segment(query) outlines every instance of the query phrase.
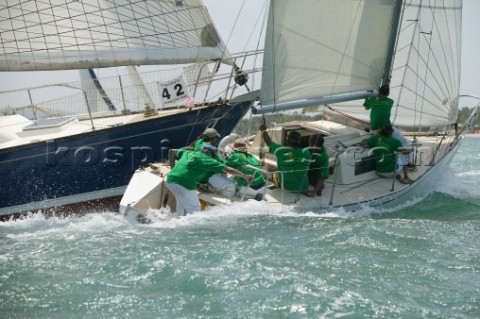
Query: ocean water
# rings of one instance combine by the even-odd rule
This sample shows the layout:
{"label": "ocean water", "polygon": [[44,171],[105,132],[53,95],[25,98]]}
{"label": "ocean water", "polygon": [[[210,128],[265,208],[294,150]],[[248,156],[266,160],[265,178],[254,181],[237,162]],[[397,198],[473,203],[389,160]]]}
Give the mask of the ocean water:
{"label": "ocean water", "polygon": [[428,318],[480,318],[480,137],[467,137],[450,166],[430,196],[412,206],[386,211],[363,211],[348,213],[342,211],[297,213],[292,207],[271,207],[263,203],[249,202],[228,207],[217,207],[207,212],[178,219],[157,219],[149,225],[131,223],[113,212],[91,212],[83,216],[63,218],[46,218],[38,213],[25,219],[0,224],[0,318]]}

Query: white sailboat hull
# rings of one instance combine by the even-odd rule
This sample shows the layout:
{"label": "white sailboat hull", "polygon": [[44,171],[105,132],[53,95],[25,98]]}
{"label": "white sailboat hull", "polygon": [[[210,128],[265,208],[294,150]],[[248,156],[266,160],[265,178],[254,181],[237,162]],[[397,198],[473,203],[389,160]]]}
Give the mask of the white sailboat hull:
{"label": "white sailboat hull", "polygon": [[[417,143],[423,145],[423,160],[419,152],[417,170],[409,173],[410,177],[416,181],[412,184],[401,184],[397,179],[380,177],[373,171],[366,171],[355,175],[349,163],[360,154],[366,156],[366,152],[358,152],[351,159],[348,154],[344,157],[331,158],[330,165],[335,167],[333,173],[325,182],[326,186],[321,195],[311,199],[304,194],[292,193],[275,186],[272,180],[268,180],[269,187],[263,197],[264,204],[293,206],[296,211],[311,211],[321,213],[328,212],[340,209],[351,212],[371,209],[378,210],[387,210],[410,206],[423,199],[434,190],[443,172],[449,165],[460,144],[461,138],[456,138],[448,143],[441,137],[425,137],[418,139]],[[153,209],[161,209],[166,206],[170,206],[170,211],[175,211],[171,204],[174,198],[172,194],[167,195],[163,177],[171,170],[169,165],[156,162],[153,166],[136,171],[120,204],[120,211],[123,215],[128,210],[137,214],[143,214]],[[357,142],[364,138],[359,131],[336,124],[323,121],[321,126],[318,122],[295,123],[290,126],[284,126],[282,131],[302,128],[302,134],[312,133],[316,130],[336,130],[338,134],[334,134],[325,138],[326,144],[333,148],[333,143],[337,146],[339,142],[352,144],[351,148],[355,149]],[[234,202],[250,200],[245,198],[240,194],[233,198],[224,198],[220,192],[214,192],[199,188],[198,192],[202,207],[228,205]],[[267,157],[265,161],[264,172],[271,171],[276,162]],[[432,157],[436,149],[438,159]],[[171,201],[166,205],[165,195]],[[270,131],[271,136],[275,136],[275,131]],[[278,135],[276,137],[281,140],[282,136]],[[253,143],[254,148],[258,140]],[[441,149],[445,150],[439,155]],[[432,154],[427,154],[430,149]],[[432,160],[435,164],[431,166]]]}

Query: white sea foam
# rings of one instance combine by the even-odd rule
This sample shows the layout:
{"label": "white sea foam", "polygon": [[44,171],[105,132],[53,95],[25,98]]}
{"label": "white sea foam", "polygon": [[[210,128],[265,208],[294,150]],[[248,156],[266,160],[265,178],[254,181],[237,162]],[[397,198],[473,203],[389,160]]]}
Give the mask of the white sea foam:
{"label": "white sea foam", "polygon": [[478,181],[478,177],[480,174],[480,170],[472,170],[459,173],[455,173],[452,171],[442,174],[442,178],[438,184],[436,190],[438,191],[459,199],[480,199],[480,182]]}
{"label": "white sea foam", "polygon": [[128,225],[127,221],[120,215],[110,212],[85,214],[81,216],[77,215],[73,215],[65,217],[46,216],[40,213],[31,214],[23,218],[0,223],[0,231],[9,229],[7,237],[18,240],[39,239],[59,237],[65,240],[75,240],[79,234],[115,231]]}

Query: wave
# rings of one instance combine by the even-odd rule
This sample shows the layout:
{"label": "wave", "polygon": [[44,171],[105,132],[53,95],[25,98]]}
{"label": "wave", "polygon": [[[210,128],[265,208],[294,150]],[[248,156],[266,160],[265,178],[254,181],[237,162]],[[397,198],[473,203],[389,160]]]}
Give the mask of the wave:
{"label": "wave", "polygon": [[112,212],[94,213],[78,215],[62,216],[62,217],[47,215],[40,212],[27,215],[21,218],[0,223],[0,236],[7,238],[20,240],[53,238],[57,238],[65,240],[75,239],[81,234],[85,235],[102,233],[116,231],[123,228],[128,224],[126,220],[118,214]]}

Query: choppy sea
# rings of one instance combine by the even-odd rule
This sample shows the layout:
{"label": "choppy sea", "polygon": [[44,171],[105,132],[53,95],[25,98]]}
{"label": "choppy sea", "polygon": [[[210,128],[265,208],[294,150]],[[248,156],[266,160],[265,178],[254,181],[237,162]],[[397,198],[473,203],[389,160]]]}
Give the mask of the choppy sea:
{"label": "choppy sea", "polygon": [[228,207],[219,207],[180,219],[158,220],[148,225],[132,223],[113,212],[90,213],[82,216],[62,218],[46,218],[40,213],[21,220],[0,223],[0,318],[305,318],[480,318],[480,137],[467,137],[438,185],[433,185],[433,194],[411,206],[387,211],[364,211],[348,213],[342,211],[297,213],[292,207],[270,207],[264,203],[249,202]]}

